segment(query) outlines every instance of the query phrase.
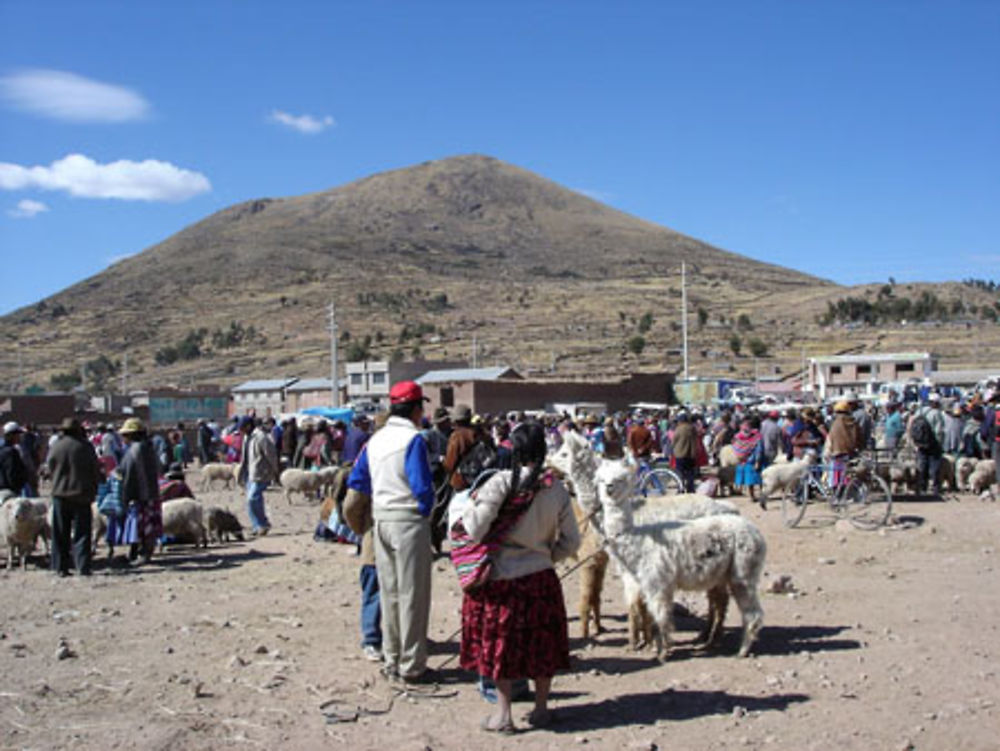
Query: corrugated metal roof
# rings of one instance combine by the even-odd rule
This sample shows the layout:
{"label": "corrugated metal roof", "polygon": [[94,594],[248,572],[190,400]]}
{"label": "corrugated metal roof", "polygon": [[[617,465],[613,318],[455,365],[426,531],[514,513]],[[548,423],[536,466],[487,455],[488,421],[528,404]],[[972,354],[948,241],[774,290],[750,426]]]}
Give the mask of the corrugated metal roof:
{"label": "corrugated metal roof", "polygon": [[252,380],[240,384],[232,389],[233,392],[254,391],[271,391],[283,389],[298,381],[297,377],[288,379]]}
{"label": "corrugated metal roof", "polygon": [[430,383],[455,382],[489,380],[496,380],[505,376],[519,377],[517,373],[507,366],[497,366],[489,368],[473,368],[446,370],[436,370],[427,372],[417,379],[419,384]]}
{"label": "corrugated metal roof", "polygon": [[290,391],[305,391],[327,389],[331,389],[331,380],[328,378],[312,378],[310,379],[302,379],[287,388]]}
{"label": "corrugated metal roof", "polygon": [[901,353],[864,353],[814,357],[809,359],[819,363],[859,363],[863,364],[867,362],[889,362],[933,359],[932,355],[927,352],[903,352]]}

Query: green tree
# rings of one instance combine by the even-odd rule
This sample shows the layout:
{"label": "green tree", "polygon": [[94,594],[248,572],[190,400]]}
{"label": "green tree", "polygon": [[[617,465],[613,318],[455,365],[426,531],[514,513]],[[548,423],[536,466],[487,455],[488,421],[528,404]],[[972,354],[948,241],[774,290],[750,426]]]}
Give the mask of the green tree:
{"label": "green tree", "polygon": [[697,310],[698,324],[701,329],[707,324],[709,316],[708,312],[703,308],[699,307]]}
{"label": "green tree", "polygon": [[640,335],[636,335],[628,339],[627,343],[627,347],[629,351],[638,357],[643,351],[647,342],[644,337]]}
{"label": "green tree", "polygon": [[753,326],[749,317],[746,313],[742,313],[738,316],[737,323],[737,328],[742,331],[746,331],[751,330]]}
{"label": "green tree", "polygon": [[742,341],[740,335],[733,333],[729,340],[729,346],[734,355],[739,356],[741,352],[742,345]]}
{"label": "green tree", "polygon": [[749,340],[747,344],[751,353],[755,357],[765,357],[768,353],[768,345],[759,338],[754,337]]}
{"label": "green tree", "polygon": [[654,320],[652,312],[645,312],[638,322],[638,331],[641,335],[647,333],[651,328]]}

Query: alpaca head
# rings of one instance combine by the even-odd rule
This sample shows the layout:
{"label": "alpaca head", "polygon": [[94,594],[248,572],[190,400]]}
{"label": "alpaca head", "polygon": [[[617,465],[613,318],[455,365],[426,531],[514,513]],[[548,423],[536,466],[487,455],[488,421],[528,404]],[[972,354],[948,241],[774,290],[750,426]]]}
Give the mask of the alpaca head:
{"label": "alpaca head", "polygon": [[604,460],[597,470],[595,480],[597,487],[597,494],[600,502],[606,509],[610,507],[622,511],[631,510],[635,480],[635,472],[622,461]]}
{"label": "alpaca head", "polygon": [[586,438],[573,432],[566,432],[563,445],[553,457],[553,465],[562,470],[571,483],[580,506],[589,512],[596,511],[599,507],[594,486],[594,476],[597,469],[597,459]]}

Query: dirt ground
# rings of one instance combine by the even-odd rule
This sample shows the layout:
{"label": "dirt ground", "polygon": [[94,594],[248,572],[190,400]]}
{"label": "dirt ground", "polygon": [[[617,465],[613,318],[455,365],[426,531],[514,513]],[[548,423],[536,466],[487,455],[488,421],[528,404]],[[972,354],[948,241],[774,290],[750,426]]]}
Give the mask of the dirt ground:
{"label": "dirt ground", "polygon": [[[189,749],[322,748],[339,741],[354,749],[668,749],[997,749],[1000,739],[997,555],[1000,548],[1000,505],[963,495],[949,502],[899,499],[896,513],[911,524],[877,533],[846,530],[830,524],[785,530],[776,503],[766,513],[742,499],[744,514],[759,522],[768,539],[769,558],[762,590],[780,575],[790,575],[796,593],[764,594],[765,624],[750,659],[737,659],[739,612],[731,605],[724,644],[717,652],[697,652],[688,642],[701,624],[697,618],[677,618],[678,649],[665,665],[649,653],[628,651],[620,581],[612,575],[604,588],[605,632],[588,644],[579,639],[577,575],[563,581],[569,610],[573,670],[555,679],[553,702],[560,721],[547,731],[525,730],[511,737],[496,737],[477,729],[488,710],[469,675],[457,669],[460,592],[447,559],[435,563],[430,666],[443,668],[446,681],[435,693],[398,694],[360,654],[358,563],[351,546],[312,541],[318,506],[287,505],[278,492],[267,493],[274,531],[266,538],[199,549],[179,545],[138,570],[99,564],[93,577],[58,580],[32,562],[27,572],[3,570],[0,578],[0,746],[13,749],[98,748]],[[243,504],[234,491],[199,494],[203,501],[228,504],[245,520]],[[697,614],[705,613],[704,596],[684,595],[681,602]],[[517,704],[516,721],[531,705]],[[325,711],[347,721],[328,722]]]}

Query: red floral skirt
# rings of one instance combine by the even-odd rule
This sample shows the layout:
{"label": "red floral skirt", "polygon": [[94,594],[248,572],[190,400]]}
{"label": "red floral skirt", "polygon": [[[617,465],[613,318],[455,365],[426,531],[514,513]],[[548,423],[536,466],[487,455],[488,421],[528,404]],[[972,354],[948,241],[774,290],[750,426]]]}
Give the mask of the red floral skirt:
{"label": "red floral skirt", "polygon": [[551,568],[527,576],[506,580],[491,580],[476,590],[465,593],[462,608],[462,633],[460,653],[460,663],[463,668],[493,679],[541,678],[553,676],[557,670],[569,668],[569,649],[566,613],[561,584]]}

